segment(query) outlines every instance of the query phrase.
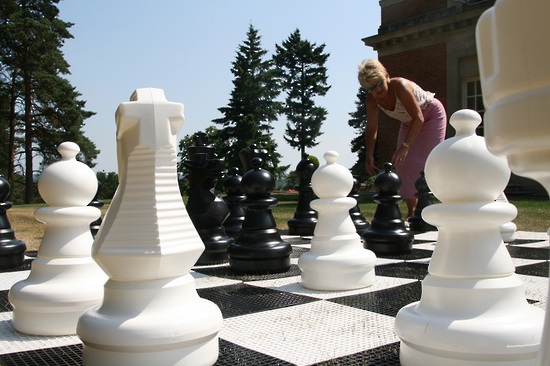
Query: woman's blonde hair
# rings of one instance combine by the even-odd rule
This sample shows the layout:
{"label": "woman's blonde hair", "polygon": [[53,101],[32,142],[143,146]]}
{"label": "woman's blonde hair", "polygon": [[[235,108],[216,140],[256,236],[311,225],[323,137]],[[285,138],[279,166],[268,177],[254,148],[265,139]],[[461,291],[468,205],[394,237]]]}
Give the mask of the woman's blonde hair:
{"label": "woman's blonde hair", "polygon": [[378,60],[374,59],[369,59],[362,61],[358,68],[358,79],[361,86],[366,89],[370,88],[374,85],[379,81],[389,77],[389,75],[386,69]]}

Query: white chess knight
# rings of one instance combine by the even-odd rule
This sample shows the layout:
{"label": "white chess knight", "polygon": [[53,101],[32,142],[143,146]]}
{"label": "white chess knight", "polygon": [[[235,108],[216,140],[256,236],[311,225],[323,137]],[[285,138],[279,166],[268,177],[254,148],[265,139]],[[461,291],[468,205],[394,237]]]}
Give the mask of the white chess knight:
{"label": "white chess knight", "polygon": [[101,213],[99,209],[88,206],[96,193],[98,185],[95,175],[89,167],[75,159],[80,149],[74,142],[64,142],[57,147],[62,159],[46,168],[41,175],[38,182],[39,193],[48,206],[39,208],[35,212],[35,217],[47,226],[36,258],[33,262],[31,272],[28,278],[13,285],[9,293],[9,300],[13,307],[13,325],[17,331],[29,334],[42,335],[60,335],[75,334],[78,319],[83,311],[101,302],[103,295],[103,285],[107,278],[91,257],[91,249],[93,240],[90,230],[90,223],[100,217]]}
{"label": "white chess knight", "polygon": [[298,265],[302,271],[301,282],[304,287],[317,290],[346,290],[362,288],[372,285],[375,280],[375,272],[376,256],[372,251],[365,249],[358,234],[348,211],[356,205],[356,199],[347,196],[353,187],[353,176],[347,169],[337,163],[338,153],[334,151],[328,151],[323,155],[327,163],[315,171],[311,180],[312,188],[319,199],[313,200],[310,205],[318,212],[318,220],[311,243],[311,250],[301,255],[298,261]]}
{"label": "white chess knight", "polygon": [[404,306],[396,316],[395,330],[400,340],[400,361],[403,366],[443,365],[448,366],[484,366],[495,365],[518,366],[534,365],[540,346],[544,310],[527,303],[523,283],[515,273],[514,265],[502,239],[500,226],[516,217],[517,209],[507,202],[495,201],[508,182],[510,173],[506,160],[492,155],[487,149],[483,138],[475,135],[475,130],[481,121],[480,114],[471,110],[460,110],[451,116],[450,123],[456,130],[456,136],[441,143],[431,152],[426,162],[425,177],[433,193],[442,203],[426,207],[422,214],[426,221],[438,227],[439,235],[426,277],[422,283],[421,301]]}
{"label": "white chess knight", "polygon": [[[550,12],[550,4],[549,0],[507,1],[496,1],[495,5],[480,16],[476,31],[476,40],[485,108],[485,136],[489,150],[497,155],[506,157],[514,173],[537,180],[550,193],[550,97],[550,23],[548,19]],[[547,306],[544,334],[538,361],[539,366],[550,366],[550,310]]]}
{"label": "white chess knight", "polygon": [[204,246],[185,209],[177,183],[176,168],[176,138],[184,120],[182,104],[167,102],[161,89],[136,89],[129,102],[121,103],[116,114],[119,172],[119,185],[93,246],[93,257],[110,277],[106,284],[103,303],[85,312],[79,320],[77,332],[83,343],[83,359],[85,365],[149,366],[154,365],[213,365],[218,358],[218,332],[222,324],[221,312],[216,305],[198,296],[194,280],[189,271],[204,250]]}

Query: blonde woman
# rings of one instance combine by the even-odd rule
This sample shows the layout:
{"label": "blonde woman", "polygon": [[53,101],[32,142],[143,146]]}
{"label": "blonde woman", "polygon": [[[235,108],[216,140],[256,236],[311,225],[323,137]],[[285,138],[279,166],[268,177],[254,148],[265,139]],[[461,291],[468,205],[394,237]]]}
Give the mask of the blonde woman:
{"label": "blonde woman", "polygon": [[391,77],[384,66],[378,60],[370,59],[362,62],[359,66],[358,78],[361,87],[368,91],[366,99],[367,121],[365,133],[366,153],[366,172],[370,175],[376,175],[380,168],[374,165],[374,148],[378,133],[378,114],[380,110],[392,118],[400,122],[400,128],[395,152],[390,162],[396,167],[396,171],[402,182],[400,193],[407,203],[409,217],[413,214],[417,203],[416,192],[414,184],[424,167],[427,158],[432,149],[445,138],[446,126],[446,112],[440,101],[435,98],[433,93],[424,90],[412,81],[401,77]]}

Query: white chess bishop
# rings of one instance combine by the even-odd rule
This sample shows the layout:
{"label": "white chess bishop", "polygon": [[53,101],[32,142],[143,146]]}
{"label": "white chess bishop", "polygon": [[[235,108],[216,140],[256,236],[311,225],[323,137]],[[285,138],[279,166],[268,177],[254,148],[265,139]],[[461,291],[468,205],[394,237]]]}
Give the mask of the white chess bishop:
{"label": "white chess bishop", "polygon": [[311,242],[311,250],[301,255],[298,261],[298,265],[302,271],[301,282],[304,287],[317,290],[346,290],[362,288],[372,285],[375,280],[375,273],[376,255],[371,251],[364,248],[361,239],[349,214],[349,210],[355,206],[357,202],[354,198],[348,196],[353,186],[353,177],[349,170],[337,163],[338,153],[334,151],[329,151],[324,154],[326,163],[315,171],[311,179],[311,184],[314,192],[320,198],[314,200],[310,203],[311,207],[318,212],[318,219]]}
{"label": "white chess bishop", "polygon": [[93,240],[90,230],[90,223],[100,217],[101,213],[98,208],[88,206],[96,194],[98,184],[94,172],[86,165],[75,160],[80,148],[74,142],[64,142],[57,147],[62,159],[48,166],[41,175],[38,182],[39,193],[48,206],[39,208],[35,212],[35,217],[47,226],[36,258],[32,264],[31,271],[28,278],[13,285],[9,292],[9,300],[13,307],[13,325],[16,330],[23,333],[39,335],[62,335],[75,334],[79,316],[87,309],[101,302],[103,295],[103,286],[107,277],[90,256]]}
{"label": "white chess bishop", "polygon": [[514,265],[502,239],[500,226],[516,217],[517,209],[507,202],[495,201],[508,182],[510,173],[506,160],[492,155],[487,149],[484,138],[475,135],[475,129],[481,122],[480,114],[471,110],[460,110],[451,116],[450,123],[456,130],[456,135],[439,144],[430,154],[426,162],[425,177],[433,193],[442,203],[426,207],[421,215],[426,221],[438,227],[438,240],[428,268],[428,274],[422,283],[421,301],[404,306],[396,316],[395,330],[400,340],[400,361],[403,366],[443,365],[448,366],[487,366],[492,365],[521,366],[534,365],[540,347],[544,310],[527,303],[523,283],[515,273]]}
{"label": "white chess bishop", "polygon": [[86,311],[79,320],[77,332],[83,343],[84,365],[151,366],[213,365],[218,358],[218,332],[222,324],[221,312],[215,304],[199,297],[190,270],[204,250],[204,245],[186,210],[177,184],[176,161],[176,138],[184,120],[182,104],[167,101],[161,89],[136,89],[129,102],[121,103],[116,114],[119,173],[119,185],[93,246],[93,257],[108,275],[102,304]]}

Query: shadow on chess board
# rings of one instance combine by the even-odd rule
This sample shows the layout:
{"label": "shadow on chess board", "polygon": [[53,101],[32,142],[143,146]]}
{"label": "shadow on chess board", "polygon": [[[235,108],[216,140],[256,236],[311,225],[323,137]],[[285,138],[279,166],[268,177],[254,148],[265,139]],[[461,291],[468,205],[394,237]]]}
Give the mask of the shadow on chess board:
{"label": "shadow on chess board", "polygon": [[[309,241],[296,237],[283,237],[293,245],[292,267],[286,273],[246,275],[233,272],[227,264],[207,266],[195,266],[192,271],[199,295],[217,304],[223,314],[224,324],[219,334],[219,357],[216,365],[399,365],[399,341],[393,330],[394,319],[400,308],[421,298],[421,280],[427,275],[429,262],[436,243],[436,232],[416,235],[412,252],[406,255],[378,257],[376,272],[377,278],[373,286],[357,290],[324,292],[306,289],[300,285],[300,271],[296,263],[300,255],[309,250]],[[34,253],[30,253],[22,267],[0,273],[0,365],[82,365],[82,346],[78,336],[46,337],[29,336],[15,332],[11,324],[11,306],[6,297],[12,284],[28,276]],[[544,233],[518,232],[515,241],[507,246],[516,267],[516,271],[525,283],[526,298],[537,307],[545,308],[548,284],[548,236]]]}

